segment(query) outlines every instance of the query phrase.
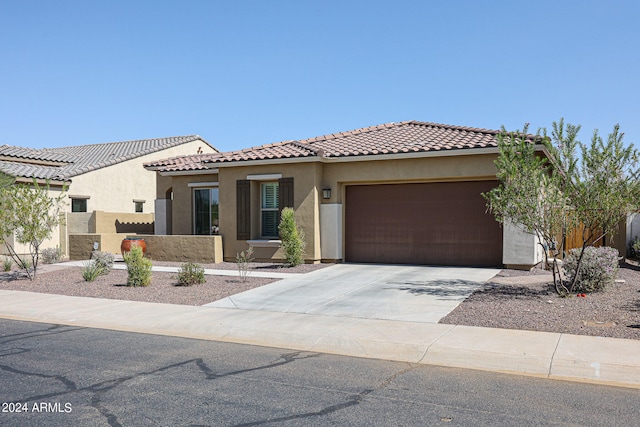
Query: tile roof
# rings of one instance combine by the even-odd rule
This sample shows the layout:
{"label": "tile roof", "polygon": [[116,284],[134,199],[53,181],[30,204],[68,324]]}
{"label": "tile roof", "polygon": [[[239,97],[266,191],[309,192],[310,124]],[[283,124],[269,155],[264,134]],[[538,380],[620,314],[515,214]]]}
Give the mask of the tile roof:
{"label": "tile roof", "polygon": [[462,149],[497,147],[496,136],[500,131],[415,121],[407,121],[398,123],[390,123],[296,141],[288,141],[254,147],[241,150],[214,154],[207,156],[186,156],[146,163],[146,167],[156,168],[161,172],[178,171],[193,171],[206,169],[206,164],[219,164],[257,160],[296,159],[315,157],[328,159],[337,158],[437,151],[448,151]]}
{"label": "tile roof", "polygon": [[166,149],[197,140],[208,143],[198,135],[185,136],[95,144],[45,149],[40,150],[4,145],[0,146],[0,170],[13,176],[22,177],[58,180],[67,180],[78,175]]}
{"label": "tile roof", "polygon": [[75,158],[74,156],[62,153],[49,152],[45,150],[39,150],[21,147],[5,145],[1,145],[0,148],[0,157],[30,160],[49,162],[57,162],[66,163],[73,162]]}

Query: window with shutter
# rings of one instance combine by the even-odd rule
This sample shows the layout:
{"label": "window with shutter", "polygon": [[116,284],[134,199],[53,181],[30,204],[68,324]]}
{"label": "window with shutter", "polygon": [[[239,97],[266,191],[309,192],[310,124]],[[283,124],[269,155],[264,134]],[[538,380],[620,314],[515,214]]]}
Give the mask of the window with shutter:
{"label": "window with shutter", "polygon": [[264,183],[261,183],[261,238],[278,238],[279,207],[279,186],[277,182],[268,182]]}
{"label": "window with shutter", "polygon": [[250,190],[251,182],[248,180],[237,180],[237,190],[236,194],[237,204],[236,208],[237,238],[239,240],[249,240],[251,237],[251,222],[250,201],[251,203]]}
{"label": "window with shutter", "polygon": [[293,181],[295,180],[292,178],[282,178],[278,180],[279,188],[279,206],[280,212],[284,207],[289,207],[294,208]]}

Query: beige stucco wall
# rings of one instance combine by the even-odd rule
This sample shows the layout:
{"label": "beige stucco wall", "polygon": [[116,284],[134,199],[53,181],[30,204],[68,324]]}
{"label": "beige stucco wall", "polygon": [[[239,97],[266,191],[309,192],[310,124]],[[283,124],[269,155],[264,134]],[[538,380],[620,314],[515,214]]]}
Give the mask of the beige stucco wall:
{"label": "beige stucco wall", "polygon": [[173,180],[174,177],[170,176],[163,176],[159,174],[156,174],[156,198],[161,199],[166,198],[168,190],[172,190]]}
{"label": "beige stucco wall", "polygon": [[[203,175],[177,176],[173,177],[172,182],[173,193],[172,210],[172,235],[189,235],[193,234],[193,188],[189,187],[189,183],[214,183],[218,182],[218,174],[204,174]],[[206,187],[197,187],[201,189]]]}
{"label": "beige stucco wall", "polygon": [[[248,175],[281,174],[283,178],[294,177],[294,201],[295,217],[298,224],[304,232],[306,241],[305,258],[306,262],[319,262],[321,258],[320,249],[319,216],[319,202],[321,195],[318,190],[321,177],[322,166],[318,163],[300,163],[298,164],[287,164],[226,168],[220,168],[219,172],[220,192],[220,228],[223,241],[225,260],[234,261],[236,254],[248,248],[247,241],[236,241],[236,181],[246,179]],[[259,213],[260,209],[260,183],[265,181],[252,181],[251,193],[252,239],[260,239]],[[272,247],[255,247],[255,260],[283,260],[282,251]]]}
{"label": "beige stucco wall", "polygon": [[[69,188],[68,195],[91,196],[87,201],[87,211],[124,212],[135,213],[135,206],[133,200],[145,200],[143,213],[154,213],[154,201],[156,197],[156,173],[145,169],[142,165],[146,162],[182,155],[196,154],[200,147],[204,153],[215,152],[211,147],[200,140],[191,142],[143,156],[73,177]],[[71,211],[70,203],[67,211]]]}
{"label": "beige stucco wall", "polygon": [[345,185],[354,184],[371,184],[389,182],[399,183],[404,182],[425,182],[467,180],[480,180],[495,179],[496,170],[494,161],[497,157],[496,153],[482,155],[466,155],[377,161],[329,162],[323,164],[322,183],[320,188],[327,187],[332,188],[331,199],[323,200],[323,203],[343,203]]}
{"label": "beige stucco wall", "polygon": [[75,234],[90,233],[96,230],[92,230],[91,223],[93,215],[93,212],[65,212],[66,219],[66,223],[65,223],[68,234]]}
{"label": "beige stucco wall", "polygon": [[94,247],[94,243],[98,243],[98,250],[115,254],[120,254],[120,247],[123,239],[132,234],[129,233],[88,233],[84,234],[75,234],[69,235],[69,260],[89,260]]}
{"label": "beige stucco wall", "polygon": [[[170,236],[138,235],[136,236],[144,238],[147,247],[146,256],[155,261],[161,261],[215,263],[223,262],[222,236]],[[70,260],[89,260],[95,244],[97,242],[98,250],[120,255],[122,239],[133,236],[129,233],[87,233],[70,235]]]}
{"label": "beige stucco wall", "polygon": [[158,261],[188,262],[209,263],[218,263],[223,261],[223,255],[222,240],[221,236],[193,236],[177,235],[165,236],[143,235],[147,248],[147,256],[153,260]]}
{"label": "beige stucco wall", "polygon": [[[96,211],[126,213],[134,215],[141,215],[139,220],[133,216],[131,222],[148,222],[148,215],[154,213],[154,202],[156,194],[156,173],[146,170],[142,165],[146,162],[183,155],[196,154],[200,148],[205,154],[216,151],[201,140],[197,140],[163,150],[73,177],[65,198],[66,211],[71,213],[71,202],[69,196],[91,196],[87,201],[87,212]],[[69,250],[64,238],[60,237],[64,230],[58,227],[53,231],[53,238],[43,243],[42,248],[61,246],[65,253]],[[143,214],[135,213],[134,199],[139,200],[145,200]]]}
{"label": "beige stucco wall", "polygon": [[[482,180],[495,179],[495,154],[484,154],[442,157],[430,157],[389,160],[285,163],[247,166],[220,167],[218,174],[180,176],[173,176],[171,181],[164,180],[156,195],[164,197],[167,188],[173,188],[173,234],[192,234],[192,189],[187,185],[191,182],[217,181],[219,185],[220,217],[220,228],[226,261],[233,261],[237,253],[248,248],[247,241],[236,241],[236,181],[246,179],[250,175],[264,175],[279,174],[283,177],[293,177],[296,219],[306,236],[306,262],[317,262],[326,257],[322,257],[320,234],[320,204],[336,204],[343,206],[345,187],[351,184],[357,184],[448,181],[457,180]],[[252,239],[259,239],[260,180],[255,180],[251,186]],[[255,247],[256,260],[283,260],[282,251],[275,247]],[[322,199],[322,188],[332,188],[331,199]]]}
{"label": "beige stucco wall", "polygon": [[92,227],[91,232],[100,233],[124,233],[151,234],[153,231],[154,217],[154,213],[119,213],[98,211],[94,211],[90,223]]}

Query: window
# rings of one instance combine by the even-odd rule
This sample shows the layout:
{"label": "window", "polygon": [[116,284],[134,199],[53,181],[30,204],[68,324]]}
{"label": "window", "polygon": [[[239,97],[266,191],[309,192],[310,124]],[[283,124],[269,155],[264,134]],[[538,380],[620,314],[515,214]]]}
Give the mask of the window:
{"label": "window", "polygon": [[194,191],[194,235],[210,235],[219,234],[219,221],[218,188],[196,188]]}
{"label": "window", "polygon": [[71,206],[72,212],[87,212],[87,199],[72,198],[71,201]]}
{"label": "window", "polygon": [[294,207],[294,179],[290,177],[282,178],[280,174],[268,174],[264,175],[248,175],[246,179],[236,180],[236,240],[265,239],[278,239],[278,223],[280,216],[280,209],[286,207]]}
{"label": "window", "polygon": [[279,205],[279,186],[277,182],[269,182],[265,183],[261,183],[261,238],[278,238]]}
{"label": "window", "polygon": [[143,206],[144,202],[136,201],[135,203],[134,201],[135,207],[135,212],[138,213],[142,213],[143,211]]}

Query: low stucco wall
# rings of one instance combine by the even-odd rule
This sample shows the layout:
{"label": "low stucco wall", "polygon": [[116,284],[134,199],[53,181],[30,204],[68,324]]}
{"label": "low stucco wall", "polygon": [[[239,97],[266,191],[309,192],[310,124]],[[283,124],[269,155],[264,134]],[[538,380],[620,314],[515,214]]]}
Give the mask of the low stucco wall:
{"label": "low stucco wall", "polygon": [[161,235],[140,235],[136,237],[144,238],[147,248],[147,256],[153,260],[162,261],[212,263],[218,263],[223,261],[222,237],[218,235],[214,236],[172,235],[163,236]]}
{"label": "low stucco wall", "polygon": [[98,250],[115,254],[120,254],[120,248],[122,240],[128,237],[140,237],[144,239],[147,247],[147,256],[153,260],[162,261],[212,263],[223,262],[222,236],[202,236],[180,235],[171,236],[137,235],[125,233],[87,233],[69,235],[70,260],[89,260],[96,241],[98,245]]}
{"label": "low stucco wall", "polygon": [[120,246],[123,239],[132,235],[125,233],[88,233],[84,234],[69,234],[69,260],[86,260],[90,259],[92,250],[94,249],[94,243],[98,242],[98,250],[115,254],[120,254]]}
{"label": "low stucco wall", "polygon": [[92,220],[94,221],[93,230],[96,233],[125,233],[150,234],[154,232],[154,214],[112,212],[94,211]]}

